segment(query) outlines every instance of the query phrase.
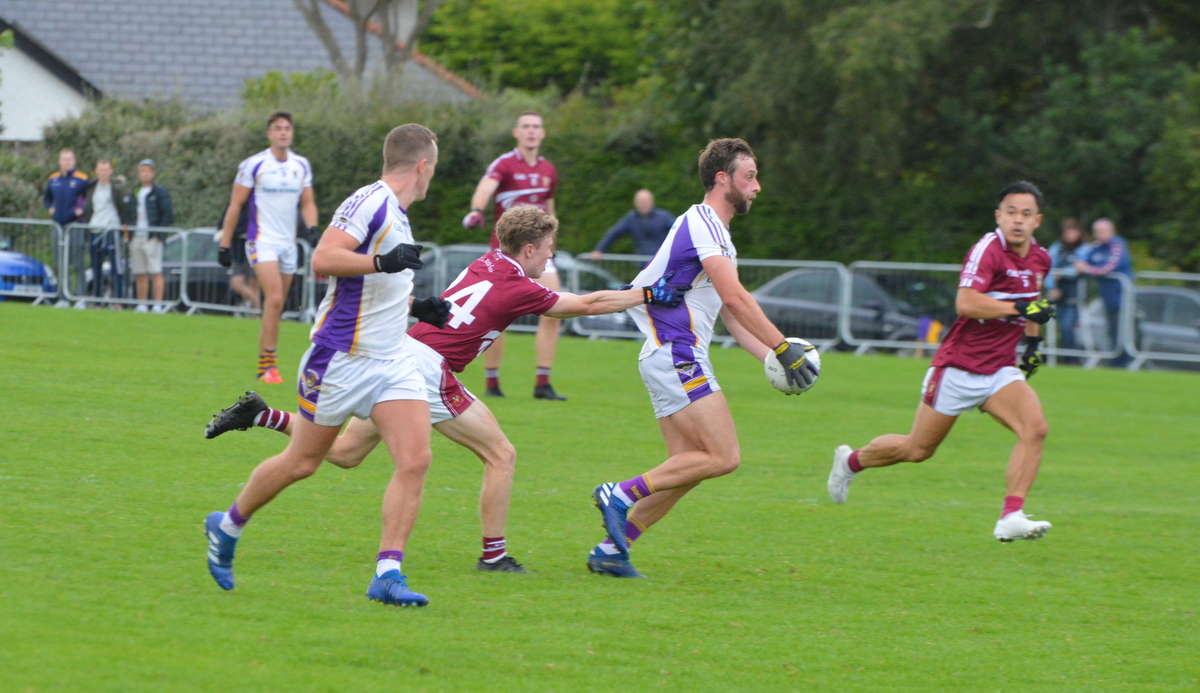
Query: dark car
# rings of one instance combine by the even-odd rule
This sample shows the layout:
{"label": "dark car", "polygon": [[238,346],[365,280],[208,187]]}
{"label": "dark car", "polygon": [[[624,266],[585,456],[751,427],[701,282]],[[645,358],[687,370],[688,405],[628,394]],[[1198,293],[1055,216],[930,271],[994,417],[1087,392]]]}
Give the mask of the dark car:
{"label": "dark car", "polygon": [[[812,340],[834,340],[838,338],[838,321],[842,288],[840,274],[832,269],[796,269],[780,275],[751,293],[767,316],[782,332]],[[904,309],[915,310],[891,297],[873,277],[856,272],[852,277],[853,284],[850,326],[852,335],[859,339],[912,341],[917,340],[920,316],[907,314]]]}
{"label": "dark car", "polygon": [[0,294],[37,298],[44,295],[54,295],[57,291],[57,277],[49,266],[25,254],[9,250],[0,250]]}
{"label": "dark car", "polygon": [[[1137,338],[1134,342],[1140,352],[1200,355],[1200,291],[1180,287],[1138,285],[1136,289],[1136,324]],[[1107,318],[1101,299],[1093,299],[1084,311],[1078,330],[1087,332],[1096,350],[1111,351],[1106,325]]]}

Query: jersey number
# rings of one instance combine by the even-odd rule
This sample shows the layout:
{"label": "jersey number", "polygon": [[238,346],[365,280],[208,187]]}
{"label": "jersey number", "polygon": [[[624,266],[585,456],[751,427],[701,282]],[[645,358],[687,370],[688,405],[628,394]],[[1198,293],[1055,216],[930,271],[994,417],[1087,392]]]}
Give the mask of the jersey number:
{"label": "jersey number", "polygon": [[[476,317],[471,313],[480,303],[493,286],[492,282],[484,280],[461,289],[449,296],[445,297],[450,303],[451,318],[446,325],[451,328],[457,328],[464,324],[471,325]],[[461,299],[465,299],[461,306],[457,302]]]}

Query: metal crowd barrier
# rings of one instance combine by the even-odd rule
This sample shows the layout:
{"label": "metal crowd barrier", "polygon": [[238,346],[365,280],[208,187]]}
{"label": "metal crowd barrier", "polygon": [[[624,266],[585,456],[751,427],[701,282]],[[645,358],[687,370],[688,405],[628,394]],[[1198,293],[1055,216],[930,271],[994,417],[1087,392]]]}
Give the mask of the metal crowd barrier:
{"label": "metal crowd barrier", "polygon": [[1129,367],[1132,371],[1147,364],[1156,365],[1160,362],[1170,362],[1194,364],[1200,363],[1200,274],[1148,271],[1136,272],[1136,301],[1137,323],[1136,337],[1130,339],[1129,350],[1135,355]]}
{"label": "metal crowd barrier", "polygon": [[[259,291],[253,268],[249,263],[238,263],[230,268],[222,267],[217,260],[220,230],[212,227],[192,229],[186,236],[186,241],[180,253],[181,258],[186,258],[188,280],[183,291],[182,302],[190,315],[199,312],[228,313],[241,316],[261,316],[261,308],[257,308],[238,291],[238,286],[251,293]],[[297,239],[297,268],[285,300],[282,319],[288,320],[311,321],[310,293],[307,278],[310,273],[311,247],[304,239]]]}
{"label": "metal crowd barrier", "polygon": [[919,356],[936,350],[943,336],[957,317],[955,306],[960,265],[936,263],[911,263],[861,261],[850,264],[845,275],[839,315],[839,332],[844,343],[855,348],[857,355],[879,348],[909,351]]}
{"label": "metal crowd barrier", "polygon": [[54,302],[62,294],[58,269],[62,267],[61,248],[62,229],[53,221],[24,219],[0,218],[0,301],[9,297],[32,300],[35,305],[45,302]]}
{"label": "metal crowd barrier", "polygon": [[187,231],[166,226],[145,228],[149,240],[159,240],[164,288],[163,301],[153,301],[154,286],[153,275],[146,275],[146,299],[139,299],[136,292],[137,276],[133,274],[132,248],[138,229],[128,228],[127,241],[122,227],[107,227],[73,223],[64,230],[62,249],[63,298],[83,309],[89,304],[146,306],[168,311],[179,304],[187,271],[186,263],[181,262],[177,248],[185,242]]}
{"label": "metal crowd barrier", "polygon": [[[1133,342],[1136,331],[1136,288],[1127,276],[1114,273],[1101,278],[1082,276],[1066,279],[1075,283],[1075,296],[1072,302],[1060,302],[1057,306],[1060,319],[1049,322],[1044,332],[1046,339],[1042,348],[1051,366],[1061,363],[1078,363],[1087,368],[1094,368],[1104,361],[1114,362],[1118,365],[1129,366],[1134,358]],[[1110,326],[1111,318],[1099,293],[1099,282],[1118,282],[1121,286],[1120,304],[1116,317],[1117,325]],[[1071,339],[1064,339],[1067,329],[1071,329]],[[1067,311],[1074,311],[1074,317],[1068,317]],[[1062,276],[1060,270],[1055,270],[1056,275]],[[1109,329],[1115,327],[1115,333]]]}

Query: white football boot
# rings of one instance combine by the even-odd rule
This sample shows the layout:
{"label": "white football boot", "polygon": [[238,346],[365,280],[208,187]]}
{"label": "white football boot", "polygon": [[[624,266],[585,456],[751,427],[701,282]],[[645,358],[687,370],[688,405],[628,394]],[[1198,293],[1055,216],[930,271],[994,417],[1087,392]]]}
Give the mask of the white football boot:
{"label": "white football boot", "polygon": [[997,521],[994,531],[994,537],[1002,542],[1010,542],[1020,539],[1034,540],[1043,537],[1048,533],[1052,526],[1050,522],[1032,520],[1019,510],[1009,514]]}
{"label": "white football boot", "polygon": [[833,465],[827,483],[827,489],[831,498],[835,503],[842,504],[846,502],[848,495],[848,486],[856,475],[849,467],[848,460],[853,450],[848,445],[841,445],[835,449]]}

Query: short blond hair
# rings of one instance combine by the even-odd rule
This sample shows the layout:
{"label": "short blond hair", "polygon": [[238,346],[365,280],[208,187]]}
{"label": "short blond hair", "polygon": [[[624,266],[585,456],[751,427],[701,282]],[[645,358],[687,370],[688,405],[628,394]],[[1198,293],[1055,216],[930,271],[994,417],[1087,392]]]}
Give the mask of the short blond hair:
{"label": "short blond hair", "polygon": [[501,216],[496,225],[495,230],[501,249],[510,256],[517,256],[527,244],[539,245],[542,240],[555,234],[558,227],[557,219],[544,210],[532,205],[519,205],[508,210]]}
{"label": "short blond hair", "polygon": [[393,128],[388,134],[383,145],[384,173],[410,168],[416,165],[422,159],[432,156],[434,146],[437,141],[437,136],[432,130],[420,124],[410,123]]}

